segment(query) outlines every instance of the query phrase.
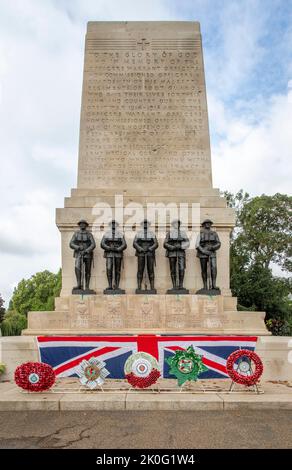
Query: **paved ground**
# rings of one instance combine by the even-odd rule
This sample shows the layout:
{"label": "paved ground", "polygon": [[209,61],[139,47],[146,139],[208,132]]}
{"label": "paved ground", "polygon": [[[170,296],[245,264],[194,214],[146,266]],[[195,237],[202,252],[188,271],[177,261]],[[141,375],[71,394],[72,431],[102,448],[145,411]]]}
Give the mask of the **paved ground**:
{"label": "paved ground", "polygon": [[117,449],[130,448],[292,448],[292,410],[239,410],[237,411],[145,411],[92,411],[88,412],[66,411],[34,411],[0,412],[0,448],[113,448]]}

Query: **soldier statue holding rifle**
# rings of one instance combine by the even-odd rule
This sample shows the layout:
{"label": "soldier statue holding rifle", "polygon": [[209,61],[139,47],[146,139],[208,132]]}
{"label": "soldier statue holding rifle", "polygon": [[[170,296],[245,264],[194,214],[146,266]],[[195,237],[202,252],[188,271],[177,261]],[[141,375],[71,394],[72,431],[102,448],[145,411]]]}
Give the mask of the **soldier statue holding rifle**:
{"label": "soldier statue holding rifle", "polygon": [[198,290],[195,294],[218,295],[221,293],[219,288],[216,285],[217,270],[217,266],[216,251],[220,248],[221,244],[217,232],[211,229],[213,222],[209,219],[205,219],[202,224],[202,228],[196,242],[197,256],[200,260],[201,267],[201,271],[203,283],[203,289]]}
{"label": "soldier statue holding rifle", "polygon": [[[156,236],[154,232],[150,230],[150,222],[145,219],[141,224],[141,229],[137,233],[134,239],[133,246],[136,250],[136,254],[138,261],[138,266],[137,279],[138,287],[136,290],[136,294],[156,294],[157,292],[154,286],[154,277],[155,255],[155,251],[158,247],[158,242]],[[150,289],[147,288],[148,278],[150,282]],[[144,276],[144,289],[142,289],[142,284],[143,278]]]}
{"label": "soldier statue holding rifle", "polygon": [[88,225],[87,221],[82,219],[78,223],[80,229],[74,233],[72,238],[70,242],[70,248],[74,250],[75,266],[75,273],[77,281],[77,286],[72,289],[72,294],[95,294],[95,291],[89,289],[91,275],[91,271],[93,256],[93,250],[95,249],[96,245],[94,238],[91,232],[87,230]]}
{"label": "soldier statue holding rifle", "polygon": [[109,225],[109,229],[104,235],[101,241],[101,247],[104,251],[104,258],[106,258],[106,269],[109,286],[104,290],[104,294],[125,294],[125,290],[119,288],[120,279],[123,256],[123,252],[127,247],[126,241],[124,236],[122,232],[118,228],[119,225],[117,221],[112,220]]}
{"label": "soldier statue holding rifle", "polygon": [[172,280],[173,288],[167,291],[168,294],[187,294],[190,292],[183,287],[184,276],[186,267],[186,259],[185,250],[189,247],[190,243],[185,231],[181,230],[181,220],[174,220],[171,224],[171,228],[169,232],[167,232],[166,237],[164,243],[164,247],[166,250],[166,256],[169,260],[171,278]]}

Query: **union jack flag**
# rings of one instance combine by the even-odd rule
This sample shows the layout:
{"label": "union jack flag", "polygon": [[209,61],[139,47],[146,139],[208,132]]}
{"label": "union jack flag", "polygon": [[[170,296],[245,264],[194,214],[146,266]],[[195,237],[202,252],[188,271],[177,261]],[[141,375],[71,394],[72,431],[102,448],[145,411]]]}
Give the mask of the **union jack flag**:
{"label": "union jack flag", "polygon": [[176,350],[185,349],[192,344],[196,353],[203,356],[203,362],[208,370],[200,375],[201,379],[216,378],[224,378],[228,377],[226,370],[226,360],[231,353],[239,348],[254,350],[256,345],[257,337],[234,336],[192,336],[134,335],[132,336],[55,336],[41,337],[37,338],[40,360],[52,366],[58,377],[67,377],[76,375],[74,369],[82,360],[95,356],[106,363],[106,367],[110,373],[109,378],[124,378],[124,364],[128,357],[135,352],[146,352],[155,357],[158,361],[163,378],[174,378],[169,372],[169,367],[165,360],[169,356],[174,354]]}

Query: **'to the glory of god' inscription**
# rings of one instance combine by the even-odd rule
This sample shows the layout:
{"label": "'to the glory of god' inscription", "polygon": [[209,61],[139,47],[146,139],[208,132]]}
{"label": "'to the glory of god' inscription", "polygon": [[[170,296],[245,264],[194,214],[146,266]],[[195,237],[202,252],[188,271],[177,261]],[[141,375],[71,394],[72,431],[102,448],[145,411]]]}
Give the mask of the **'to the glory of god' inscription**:
{"label": "'to the glory of god' inscription", "polygon": [[205,188],[212,186],[211,175],[210,150],[206,96],[200,31],[197,23],[185,23],[181,31],[173,31],[172,23],[162,22],[145,23],[141,22],[121,23],[112,22],[108,23],[89,23],[86,41],[81,119],[78,183],[78,188],[98,188],[107,187],[118,188],[142,184],[157,184],[161,187],[192,185]]}

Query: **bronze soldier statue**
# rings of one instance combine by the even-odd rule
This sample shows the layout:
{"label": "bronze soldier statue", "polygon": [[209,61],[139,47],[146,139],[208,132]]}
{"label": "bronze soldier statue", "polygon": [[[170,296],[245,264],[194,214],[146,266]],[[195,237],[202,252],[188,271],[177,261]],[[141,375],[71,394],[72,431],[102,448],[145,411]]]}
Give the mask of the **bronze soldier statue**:
{"label": "bronze soldier statue", "polygon": [[[104,258],[106,258],[106,269],[109,286],[104,290],[104,294],[124,294],[125,290],[119,288],[123,255],[123,251],[127,248],[126,240],[122,232],[117,229],[119,225],[117,221],[112,220],[109,225],[110,229],[105,233],[101,241],[101,247],[104,251]],[[113,279],[114,281],[114,287],[113,284]]]}
{"label": "bronze soldier statue", "polygon": [[204,287],[196,292],[197,294],[218,295],[221,293],[219,288],[216,285],[217,270],[217,266],[216,251],[220,248],[221,244],[218,235],[215,231],[211,229],[213,222],[209,219],[205,219],[202,224],[202,228],[196,242],[197,256],[200,260],[201,266],[201,271],[203,283]]}
{"label": "bronze soldier statue", "polygon": [[183,283],[186,266],[186,259],[185,250],[189,247],[190,243],[185,231],[181,230],[181,220],[174,220],[171,224],[171,228],[169,232],[167,232],[166,237],[164,243],[164,247],[166,250],[166,255],[169,259],[170,270],[173,287],[166,292],[169,294],[187,294],[190,292],[183,287]]}
{"label": "bronze soldier statue", "polygon": [[[136,294],[156,294],[156,290],[154,286],[154,277],[155,255],[155,251],[158,247],[158,242],[155,233],[149,229],[150,225],[151,225],[149,221],[145,219],[141,224],[141,229],[137,233],[134,239],[133,246],[136,250],[136,255],[138,259],[138,266],[137,279],[138,287],[136,290]],[[147,289],[147,272],[150,283],[150,289]],[[142,288],[143,275],[144,275],[145,287],[143,291]]]}
{"label": "bronze soldier statue", "polygon": [[[88,225],[87,221],[82,219],[78,223],[80,229],[74,233],[70,242],[70,248],[74,250],[75,266],[75,273],[77,281],[77,286],[72,289],[72,294],[95,294],[95,291],[89,289],[91,275],[91,271],[93,256],[93,250],[95,249],[96,245],[94,238],[91,232],[87,230]],[[84,280],[85,282],[85,289],[84,286]]]}

